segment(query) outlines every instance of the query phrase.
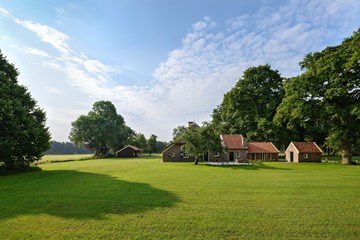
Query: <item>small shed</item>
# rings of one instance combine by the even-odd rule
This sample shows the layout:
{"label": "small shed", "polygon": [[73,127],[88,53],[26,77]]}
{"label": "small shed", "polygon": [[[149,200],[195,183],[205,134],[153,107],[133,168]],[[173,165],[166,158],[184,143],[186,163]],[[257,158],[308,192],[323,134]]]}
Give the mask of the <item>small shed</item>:
{"label": "small shed", "polygon": [[315,142],[291,142],[285,152],[287,162],[321,162],[323,152],[318,146]]}
{"label": "small shed", "polygon": [[129,157],[137,157],[139,152],[140,150],[141,152],[141,149],[135,146],[133,146],[129,145],[125,147],[116,152],[116,156],[119,157],[124,157],[122,158]]}

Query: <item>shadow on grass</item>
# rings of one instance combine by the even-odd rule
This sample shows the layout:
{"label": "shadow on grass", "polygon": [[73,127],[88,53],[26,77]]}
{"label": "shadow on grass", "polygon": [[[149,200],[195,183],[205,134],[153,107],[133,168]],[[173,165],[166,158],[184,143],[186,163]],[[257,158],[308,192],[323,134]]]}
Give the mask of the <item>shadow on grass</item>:
{"label": "shadow on grass", "polygon": [[223,168],[237,170],[293,170],[289,168],[277,167],[268,165],[261,163],[255,163],[257,164],[249,165],[215,165],[201,164],[201,166],[212,168]]}
{"label": "shadow on grass", "polygon": [[106,175],[74,171],[67,171],[47,171],[2,177],[0,185],[0,219],[9,218],[20,215],[47,214],[60,217],[68,218],[87,219],[85,218],[100,219],[105,218],[105,214],[121,214],[142,213],[157,208],[166,208],[171,207],[179,200],[176,196],[170,192],[155,188],[148,184],[124,181]]}

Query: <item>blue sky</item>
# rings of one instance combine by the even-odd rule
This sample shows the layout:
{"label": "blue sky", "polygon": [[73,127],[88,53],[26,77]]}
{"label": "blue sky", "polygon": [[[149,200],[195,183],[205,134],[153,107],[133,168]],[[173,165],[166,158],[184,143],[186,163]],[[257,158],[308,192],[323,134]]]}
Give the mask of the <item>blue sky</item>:
{"label": "blue sky", "polygon": [[20,71],[19,82],[26,86],[47,114],[47,124],[54,140],[67,142],[72,122],[82,114],[88,114],[94,101],[103,100],[112,101],[129,126],[147,137],[151,134],[156,134],[160,140],[167,141],[171,139],[172,129],[189,121],[203,122],[209,120],[212,110],[221,103],[223,94],[230,90],[248,67],[269,63],[285,77],[294,76],[300,73],[298,64],[306,53],[320,51],[327,46],[336,45],[360,27],[360,1],[356,0],[274,0],[245,1],[225,0],[191,0],[176,1],[172,0],[112,1],[93,0],[85,1],[39,0],[35,1],[3,0],[0,4],[0,50]]}

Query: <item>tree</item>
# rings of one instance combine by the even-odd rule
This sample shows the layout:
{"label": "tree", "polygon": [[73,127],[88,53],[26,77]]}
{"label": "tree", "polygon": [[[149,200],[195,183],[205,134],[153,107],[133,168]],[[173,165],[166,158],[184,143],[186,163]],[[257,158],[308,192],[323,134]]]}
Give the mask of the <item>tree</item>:
{"label": "tree", "polygon": [[327,131],[327,136],[326,140],[328,145],[341,151],[343,165],[351,163],[353,149],[360,144],[360,55],[360,28],[353,36],[344,40],[340,45],[333,47],[328,47],[320,52],[310,53],[306,55],[300,65],[304,73],[299,76],[292,79],[286,85],[286,94],[284,99],[278,110],[279,119],[284,119],[289,122],[300,121],[304,126],[308,126],[312,124]]}
{"label": "tree", "polygon": [[160,153],[162,149],[163,150],[168,144],[169,143],[161,141],[157,141],[156,146],[156,153]]}
{"label": "tree", "polygon": [[282,84],[283,80],[278,71],[271,69],[270,65],[262,65],[255,67],[251,67],[244,72],[243,76],[229,92],[224,95],[224,99],[220,106],[213,110],[212,118],[212,122],[216,129],[217,133],[243,133],[249,140],[256,141],[264,141],[275,140],[277,128],[274,126],[273,119],[277,108],[283,97],[283,93]]}
{"label": "tree", "polygon": [[153,134],[149,137],[149,138],[147,142],[149,153],[151,157],[152,152],[153,153],[157,151],[156,150],[157,136]]}
{"label": "tree", "polygon": [[94,103],[92,110],[86,115],[81,115],[76,121],[72,123],[72,127],[69,138],[70,138],[71,142],[78,146],[84,146],[95,151],[95,156],[100,158],[107,154],[111,148],[114,152],[124,146],[123,143],[127,141],[133,132],[130,128],[126,126],[123,117],[117,114],[115,106],[109,101],[99,101]]}
{"label": "tree", "polygon": [[219,135],[215,133],[214,127],[210,124],[205,122],[202,127],[198,128],[199,127],[193,127],[187,128],[185,132],[181,135],[181,139],[185,141],[185,151],[190,155],[195,157],[195,161],[194,164],[197,165],[199,161],[199,159],[204,153],[209,152],[219,152],[223,151]]}
{"label": "tree", "polygon": [[175,141],[180,138],[182,134],[186,132],[187,128],[184,126],[179,126],[174,129],[173,130],[172,135],[173,139],[171,140]]}
{"label": "tree", "polygon": [[145,134],[140,133],[136,133],[134,136],[134,137],[130,142],[131,144],[136,146],[140,148],[143,153],[148,151],[147,141],[144,135]]}
{"label": "tree", "polygon": [[0,51],[0,138],[0,165],[11,171],[18,170],[24,170],[30,166],[30,164],[39,159],[50,146],[50,135],[48,129],[45,125],[46,119],[45,112],[37,106],[37,102],[31,96],[26,87],[19,85],[17,79],[19,73],[12,63],[11,65]]}

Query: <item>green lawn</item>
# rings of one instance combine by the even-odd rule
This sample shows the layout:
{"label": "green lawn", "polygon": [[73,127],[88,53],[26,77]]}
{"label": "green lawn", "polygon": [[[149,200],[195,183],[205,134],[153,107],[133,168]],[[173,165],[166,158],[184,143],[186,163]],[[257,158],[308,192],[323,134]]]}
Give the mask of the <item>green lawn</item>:
{"label": "green lawn", "polygon": [[145,159],[116,159],[77,161],[41,164],[43,171],[0,177],[0,239],[170,239],[360,239],[360,167],[331,164],[310,164],[269,163],[253,166],[209,166],[202,164],[195,166],[191,163],[161,163],[157,157]]}

